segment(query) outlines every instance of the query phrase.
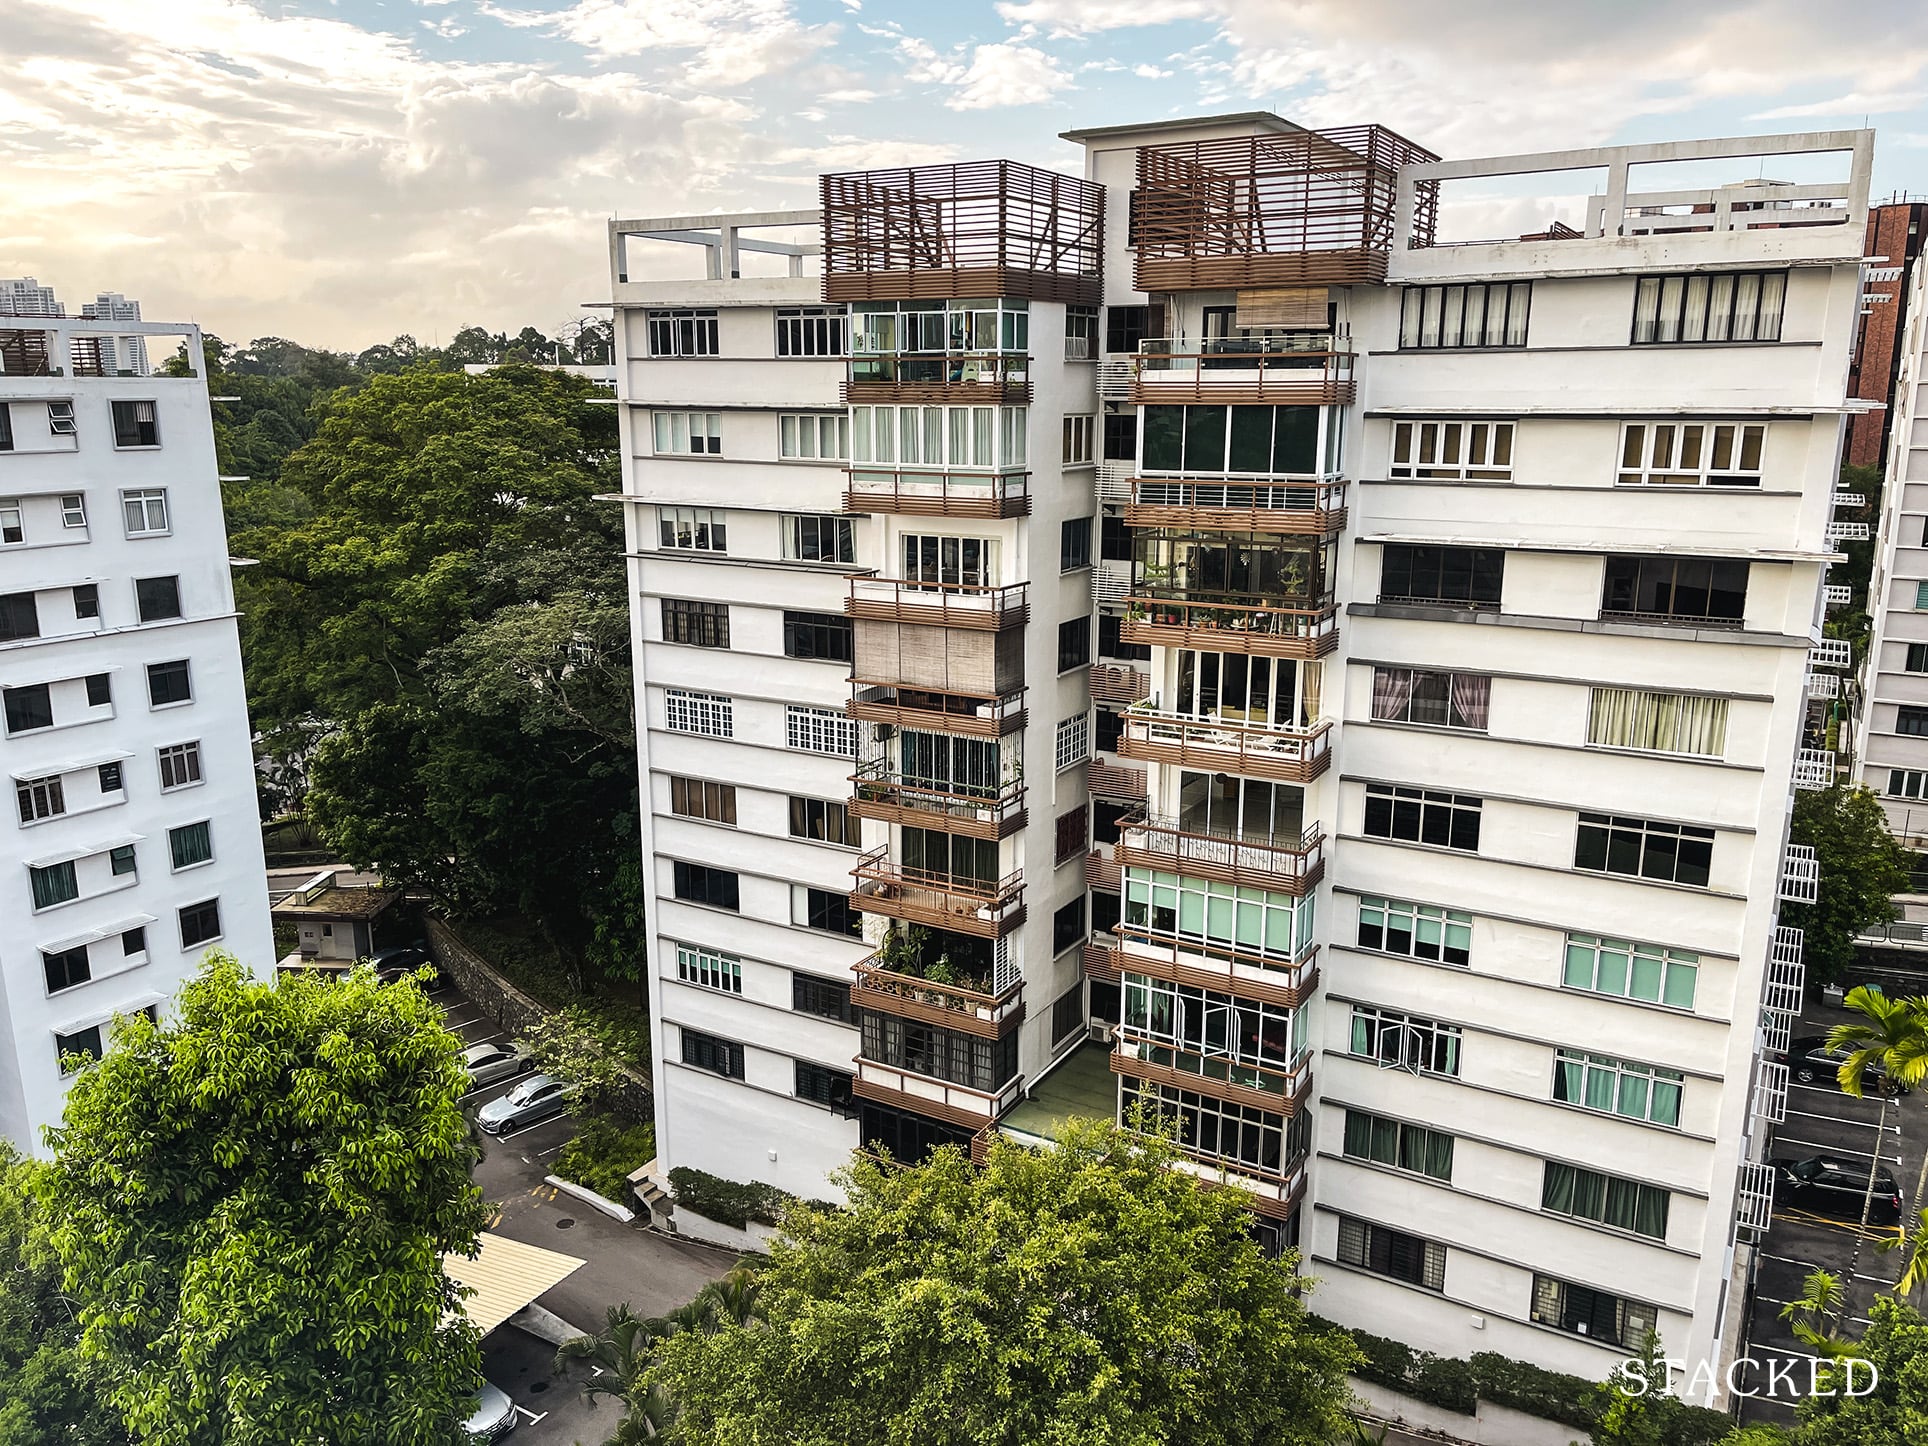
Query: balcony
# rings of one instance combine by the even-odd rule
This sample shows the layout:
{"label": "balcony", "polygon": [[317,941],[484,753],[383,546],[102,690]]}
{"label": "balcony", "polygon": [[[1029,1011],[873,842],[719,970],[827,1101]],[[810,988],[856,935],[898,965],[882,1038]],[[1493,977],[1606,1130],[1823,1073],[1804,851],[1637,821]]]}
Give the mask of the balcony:
{"label": "balcony", "polygon": [[1283,1115],[1295,1113],[1310,1091],[1312,1050],[1305,1050],[1291,1066],[1252,1063],[1217,1054],[1205,1054],[1120,1026],[1115,1031],[1115,1044],[1110,1063],[1114,1073],[1158,1085],[1181,1089]]}
{"label": "balcony", "polygon": [[1128,803],[1145,800],[1147,793],[1147,775],[1144,769],[1123,768],[1094,759],[1087,766],[1087,791],[1096,797]]}
{"label": "balcony", "polygon": [[1208,1184],[1242,1189],[1252,1196],[1254,1212],[1272,1219],[1290,1220],[1297,1207],[1306,1187],[1305,1159],[1301,1155],[1288,1166],[1276,1171],[1266,1167],[1203,1153],[1181,1143],[1185,1156],[1177,1166]]}
{"label": "balcony", "polygon": [[925,404],[1025,406],[1032,400],[1028,355],[1001,352],[951,352],[927,354],[855,355],[850,360],[850,378],[841,385],[841,399],[846,405],[891,404]]}
{"label": "balcony", "polygon": [[1005,519],[1030,515],[1031,507],[1028,472],[968,473],[899,470],[853,467],[848,469],[849,484],[843,495],[844,512],[967,518]]}
{"label": "balcony", "polygon": [[1347,524],[1344,481],[1309,481],[1297,482],[1164,480],[1135,478],[1123,518],[1128,526],[1280,534],[1337,535]]}
{"label": "balcony", "polygon": [[1088,887],[1114,893],[1120,892],[1122,887],[1122,870],[1116,859],[1094,848],[1086,853],[1084,875]]}
{"label": "balcony", "polygon": [[928,783],[905,780],[887,757],[869,762],[850,777],[855,791],[847,808],[856,816],[884,822],[928,828],[988,840],[1002,839],[1023,828],[1027,820],[1024,785],[1008,779],[993,796],[953,791]]}
{"label": "balcony", "polygon": [[1165,935],[1122,923],[1113,930],[1121,942],[1111,962],[1114,971],[1134,973],[1174,983],[1298,1009],[1310,1000],[1320,983],[1316,948],[1309,947],[1297,960],[1262,956],[1216,943]]}
{"label": "balcony", "polygon": [[[1438,158],[1381,126],[1247,136],[1147,147],[1138,150],[1138,192],[1132,239],[1136,246],[1134,288],[1146,292],[1381,283],[1387,274],[1387,254],[1393,244],[1397,178],[1401,166]],[[1431,244],[1439,183],[1430,179],[1418,184],[1412,225],[1413,245]]]}
{"label": "balcony", "polygon": [[860,1057],[854,1061],[856,1069],[851,1092],[858,1097],[969,1128],[982,1127],[996,1119],[1023,1097],[1023,1075],[1018,1075],[995,1092],[980,1091]]}
{"label": "balcony", "polygon": [[851,716],[861,720],[942,733],[994,738],[1007,736],[1023,729],[1028,719],[1021,692],[1002,697],[922,691],[886,683],[854,679],[853,696],[845,709]]}
{"label": "balcony", "polygon": [[1094,701],[1129,705],[1149,697],[1150,679],[1148,674],[1129,667],[1095,664],[1089,668],[1088,683],[1090,695]]}
{"label": "balcony", "polygon": [[844,611],[850,617],[875,621],[996,632],[1023,626],[1028,620],[1027,585],[1022,583],[1004,587],[906,581],[872,577],[852,577]]}
{"label": "balcony", "polygon": [[1296,844],[1279,844],[1190,831],[1174,820],[1142,815],[1123,824],[1116,853],[1119,863],[1303,896],[1324,876],[1323,835],[1316,825],[1307,828]]}
{"label": "balcony", "polygon": [[1130,609],[1121,626],[1122,641],[1167,647],[1191,647],[1205,650],[1302,659],[1322,658],[1336,647],[1338,635],[1337,610],[1329,598],[1316,608],[1297,608],[1152,596],[1139,592],[1128,601]]}
{"label": "balcony", "polygon": [[1307,783],[1324,773],[1330,764],[1331,721],[1325,720],[1306,727],[1278,728],[1232,716],[1235,710],[1221,710],[1217,716],[1202,718],[1162,710],[1142,701],[1127,709],[1118,751],[1121,757],[1295,783]]}
{"label": "balcony", "polygon": [[1276,341],[1240,338],[1206,341],[1203,350],[1186,351],[1181,340],[1148,340],[1137,357],[1128,400],[1137,405],[1181,404],[1350,405],[1356,398],[1352,351],[1338,349],[1329,333],[1316,336],[1289,336]]}
{"label": "balcony", "polygon": [[1103,983],[1116,984],[1120,982],[1120,952],[1114,942],[1088,938],[1082,949],[1082,971],[1087,979]]}
{"label": "balcony", "polygon": [[1025,919],[1022,872],[1017,870],[1000,880],[990,881],[911,869],[889,858],[886,846],[863,855],[851,872],[857,883],[850,902],[861,911],[985,938],[998,938],[1016,929]]}
{"label": "balcony", "polygon": [[853,966],[856,979],[850,995],[855,1006],[993,1040],[1017,1025],[1025,1017],[1021,980],[999,995],[955,985],[934,984],[913,974],[898,973],[879,962],[883,955],[875,954]]}

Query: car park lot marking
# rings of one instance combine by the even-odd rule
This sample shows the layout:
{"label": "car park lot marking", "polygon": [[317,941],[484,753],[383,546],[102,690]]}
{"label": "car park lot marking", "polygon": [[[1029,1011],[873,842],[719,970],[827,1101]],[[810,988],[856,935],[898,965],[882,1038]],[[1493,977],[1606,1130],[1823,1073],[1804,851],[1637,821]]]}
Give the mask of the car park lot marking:
{"label": "car park lot marking", "polygon": [[1774,1211],[1772,1218],[1782,1223],[1808,1225],[1848,1234],[1860,1234],[1864,1241],[1876,1243],[1899,1235],[1902,1231],[1896,1226],[1881,1226],[1870,1224],[1864,1231],[1854,1222],[1848,1222],[1794,1208]]}
{"label": "car park lot marking", "polygon": [[538,1423],[547,1418],[548,1412],[537,1414],[516,1403],[514,1407],[515,1412],[527,1418],[531,1424]]}
{"label": "car park lot marking", "polygon": [[494,1137],[504,1141],[514,1139],[566,1117],[558,1114],[524,1127],[518,1130]]}
{"label": "car park lot marking", "polygon": [[[1849,1153],[1837,1146],[1786,1136],[1777,1136],[1775,1143],[1777,1148],[1784,1145],[1796,1146],[1826,1155],[1841,1155]],[[1879,1157],[1883,1163],[1901,1164],[1901,1157],[1898,1152],[1892,1155],[1884,1154]]]}

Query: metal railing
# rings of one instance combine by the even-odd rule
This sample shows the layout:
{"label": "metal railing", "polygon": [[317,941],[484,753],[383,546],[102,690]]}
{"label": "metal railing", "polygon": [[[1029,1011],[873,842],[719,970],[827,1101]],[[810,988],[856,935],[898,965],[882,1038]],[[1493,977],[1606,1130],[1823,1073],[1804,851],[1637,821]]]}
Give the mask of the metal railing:
{"label": "metal railing", "polygon": [[1292,1064],[1276,1064],[1196,1051],[1152,1035],[1139,1033],[1121,1025],[1114,1031],[1115,1045],[1111,1060],[1114,1072],[1289,1114],[1309,1089],[1313,1051],[1305,1049]]}
{"label": "metal railing", "polygon": [[906,470],[858,464],[847,469],[848,482],[843,499],[844,511],[854,513],[883,512],[892,514],[1003,519],[1029,515],[1031,508],[1028,471],[968,472]]}
{"label": "metal railing", "polygon": [[853,617],[902,623],[998,631],[1028,622],[1028,583],[999,586],[915,581],[874,577],[851,577],[844,611]]}
{"label": "metal railing", "polygon": [[1308,658],[1322,656],[1337,646],[1338,628],[1336,607],[1329,595],[1310,609],[1156,596],[1141,588],[1127,601],[1130,609],[1120,630],[1125,641],[1167,646],[1194,646],[1213,650]]}
{"label": "metal railing", "polygon": [[1159,709],[1151,702],[1137,702],[1127,708],[1119,750],[1121,756],[1164,763],[1187,764],[1291,782],[1308,782],[1325,771],[1330,761],[1331,720],[1322,720],[1310,725],[1280,727],[1228,716],[1198,717]]}
{"label": "metal railing", "polygon": [[1307,828],[1295,844],[1285,844],[1237,838],[1188,830],[1179,820],[1142,814],[1123,823],[1117,852],[1121,862],[1301,895],[1323,875],[1323,833],[1316,824]]}

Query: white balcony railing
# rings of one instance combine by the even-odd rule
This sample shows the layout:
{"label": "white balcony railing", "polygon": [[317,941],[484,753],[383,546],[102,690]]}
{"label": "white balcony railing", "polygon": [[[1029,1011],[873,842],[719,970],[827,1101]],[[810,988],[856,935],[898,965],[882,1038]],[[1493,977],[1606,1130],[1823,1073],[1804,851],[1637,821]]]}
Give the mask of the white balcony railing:
{"label": "white balcony railing", "polygon": [[1842,678],[1834,673],[1819,673],[1809,672],[1805,678],[1806,694],[1811,699],[1835,699],[1840,695]]}
{"label": "white balcony railing", "polygon": [[1102,460],[1096,463],[1096,494],[1101,502],[1123,505],[1131,502],[1132,486],[1136,473],[1135,465],[1128,461]]}
{"label": "white balcony railing", "polygon": [[1780,898],[1789,902],[1814,903],[1818,898],[1818,858],[1814,847],[1789,843],[1784,854],[1780,884]]}
{"label": "white balcony railing", "polygon": [[1824,529],[1824,541],[1830,544],[1849,542],[1869,541],[1871,537],[1871,526],[1866,522],[1830,521]]}
{"label": "white balcony railing", "polygon": [[1736,1217],[1739,1228],[1758,1236],[1765,1235],[1771,1223],[1774,1179],[1771,1167],[1763,1163],[1743,1163],[1740,1168],[1739,1186],[1736,1198]]}
{"label": "white balcony railing", "polygon": [[1823,592],[1825,605],[1831,607],[1849,605],[1853,599],[1853,589],[1845,585],[1824,585]]}
{"label": "white balcony railing", "polygon": [[1804,950],[1804,934],[1801,929],[1789,926],[1779,926],[1773,932],[1763,994],[1763,1006],[1766,1010],[1797,1016],[1801,1012],[1805,985]]}
{"label": "white balcony railing", "polygon": [[1852,663],[1852,645],[1847,639],[1822,638],[1810,640],[1809,666],[1815,667],[1847,669]]}
{"label": "white balcony railing", "polygon": [[1131,564],[1120,561],[1107,559],[1098,561],[1093,573],[1093,594],[1096,602],[1102,605],[1124,605],[1130,595],[1131,583]]}
{"label": "white balcony railing", "polygon": [[1801,749],[1795,755],[1793,782],[1796,788],[1815,790],[1826,789],[1834,783],[1836,769],[1836,753],[1831,750]]}
{"label": "white balcony railing", "polygon": [[1857,508],[1866,506],[1868,500],[1865,494],[1853,492],[1838,491],[1832,494],[1831,502],[1835,508]]}
{"label": "white balcony railing", "polygon": [[1786,1120],[1789,1071],[1784,1063],[1768,1060],[1760,1061],[1757,1079],[1753,1113],[1764,1124],[1780,1124]]}

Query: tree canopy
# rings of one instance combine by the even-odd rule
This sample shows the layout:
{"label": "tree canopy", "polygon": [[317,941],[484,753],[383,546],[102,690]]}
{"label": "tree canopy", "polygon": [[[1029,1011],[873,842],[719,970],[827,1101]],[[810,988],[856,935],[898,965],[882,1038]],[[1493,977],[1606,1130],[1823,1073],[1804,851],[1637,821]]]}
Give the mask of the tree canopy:
{"label": "tree canopy", "polygon": [[1790,842],[1815,848],[1819,870],[1819,895],[1815,903],[1789,902],[1782,907],[1782,921],[1804,929],[1804,957],[1810,982],[1825,983],[1840,979],[1854,963],[1854,937],[1865,928],[1897,917],[1890,897],[1907,888],[1910,854],[1893,839],[1878,799],[1865,787],[1837,784],[1823,790],[1803,790],[1797,793],[1790,829]]}
{"label": "tree canopy", "polygon": [[365,971],[336,982],[298,974],[259,984],[233,958],[216,954],[179,995],[177,1023],[121,1020],[105,1055],[76,1078],[41,1190],[81,1327],[80,1354],[99,1368],[104,1395],[141,1441],[163,1446],[315,1446],[335,1442],[410,1446],[457,1441],[480,1373],[476,1335],[466,1321],[449,1319],[460,1293],[440,1264],[444,1253],[474,1251],[484,1205],[469,1176],[474,1153],[458,1100],[467,1087],[456,1038],[416,988],[379,986]]}
{"label": "tree canopy", "polygon": [[793,1208],[759,1276],[755,1318],[745,1325],[670,1335],[646,1380],[676,1403],[673,1439],[691,1446],[857,1446],[915,1440],[933,1446],[1147,1446],[1182,1440],[1195,1446],[1324,1446],[1345,1430],[1346,1372],[1358,1353],[1349,1340],[1307,1322],[1292,1261],[1266,1259],[1250,1235],[1249,1203],[1237,1191],[1208,1189],[1172,1166],[1176,1146],[1105,1122],[1075,1122],[1054,1147],[1035,1152],[997,1140],[982,1171],[951,1147],[908,1169],[860,1158],[842,1175],[849,1209]]}

